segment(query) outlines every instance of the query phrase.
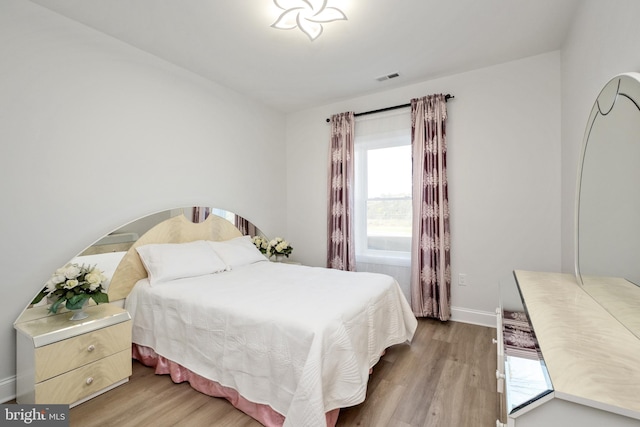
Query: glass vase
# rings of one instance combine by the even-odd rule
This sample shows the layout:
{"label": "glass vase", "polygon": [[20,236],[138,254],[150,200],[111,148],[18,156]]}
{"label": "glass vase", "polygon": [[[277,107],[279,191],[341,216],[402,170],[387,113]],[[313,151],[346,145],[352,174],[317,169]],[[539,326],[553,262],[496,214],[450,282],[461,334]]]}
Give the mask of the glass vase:
{"label": "glass vase", "polygon": [[73,313],[69,320],[74,321],[82,320],[88,317],[90,315],[83,310],[87,307],[89,300],[87,298],[81,308],[77,309],[75,309],[69,310]]}

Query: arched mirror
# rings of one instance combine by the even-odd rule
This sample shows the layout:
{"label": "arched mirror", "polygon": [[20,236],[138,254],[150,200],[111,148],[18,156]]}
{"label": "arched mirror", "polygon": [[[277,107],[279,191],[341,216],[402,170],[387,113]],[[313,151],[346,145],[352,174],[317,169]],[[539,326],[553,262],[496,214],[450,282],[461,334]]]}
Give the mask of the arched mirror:
{"label": "arched mirror", "polygon": [[[256,235],[265,236],[254,224],[242,217],[224,209],[208,207],[182,207],[158,212],[135,220],[120,227],[108,234],[99,238],[90,246],[68,262],[71,263],[94,265],[104,273],[107,279],[104,285],[105,290],[109,289],[110,279],[125,253],[139,237],[161,222],[177,216],[183,215],[188,219],[196,223],[204,221],[210,215],[217,215],[229,221],[245,235],[256,236]],[[45,306],[49,304],[45,299],[33,304],[28,304],[18,320],[19,321],[29,315],[29,308]],[[49,278],[43,278],[43,286]]]}
{"label": "arched mirror", "polygon": [[590,295],[638,337],[640,336],[640,193],[638,189],[640,184],[640,73],[630,73],[617,76],[605,85],[595,102],[588,120],[579,166],[578,187],[576,202],[576,237],[575,258],[576,275],[579,282]]}

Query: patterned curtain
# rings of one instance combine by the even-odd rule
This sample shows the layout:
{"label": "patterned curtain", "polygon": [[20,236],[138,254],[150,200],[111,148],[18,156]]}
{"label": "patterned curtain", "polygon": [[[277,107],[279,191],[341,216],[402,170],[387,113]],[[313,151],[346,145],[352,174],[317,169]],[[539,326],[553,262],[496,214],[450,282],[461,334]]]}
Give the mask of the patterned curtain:
{"label": "patterned curtain", "polygon": [[354,168],[354,112],[347,112],[331,116],[331,134],[329,158],[328,203],[328,234],[327,267],[342,270],[355,271],[355,255],[353,231],[353,190]]}
{"label": "patterned curtain", "polygon": [[444,321],[449,319],[451,314],[450,301],[451,276],[450,265],[450,237],[448,197],[446,167],[446,120],[447,116],[445,95],[439,94],[411,100],[412,128],[413,183],[413,224],[411,286],[411,304],[414,314],[419,317],[433,317]]}
{"label": "patterned curtain", "polygon": [[211,209],[208,207],[194,207],[193,209],[192,218],[192,222],[195,223],[199,223],[205,221],[208,216],[210,213]]}
{"label": "patterned curtain", "polygon": [[255,236],[257,233],[256,227],[251,222],[244,218],[238,215],[234,215],[234,223],[235,225],[243,235]]}

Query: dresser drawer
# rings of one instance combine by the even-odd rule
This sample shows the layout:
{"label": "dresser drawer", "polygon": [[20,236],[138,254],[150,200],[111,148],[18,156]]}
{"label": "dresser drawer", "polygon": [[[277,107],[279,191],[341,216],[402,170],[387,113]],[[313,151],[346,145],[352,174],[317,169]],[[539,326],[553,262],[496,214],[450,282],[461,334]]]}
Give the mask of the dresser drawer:
{"label": "dresser drawer", "polygon": [[108,387],[117,382],[131,376],[132,372],[131,351],[127,349],[48,380],[35,385],[35,404],[70,404]]}
{"label": "dresser drawer", "polygon": [[100,329],[35,349],[35,383],[41,382],[126,349],[129,350],[131,345],[131,322],[127,321],[118,324]]}

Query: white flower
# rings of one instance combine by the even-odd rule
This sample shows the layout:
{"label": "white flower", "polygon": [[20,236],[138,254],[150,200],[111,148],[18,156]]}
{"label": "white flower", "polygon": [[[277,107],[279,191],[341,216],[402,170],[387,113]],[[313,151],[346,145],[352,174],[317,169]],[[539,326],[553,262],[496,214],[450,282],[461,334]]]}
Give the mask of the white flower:
{"label": "white flower", "polygon": [[297,27],[307,35],[312,41],[321,35],[323,30],[322,23],[326,23],[338,20],[346,20],[347,18],[341,10],[333,7],[327,7],[328,0],[274,0],[275,5],[284,11],[279,17],[271,26],[278,29],[293,29]]}
{"label": "white flower", "polygon": [[271,240],[270,240],[268,244],[266,253],[269,257],[275,255],[284,255],[289,256],[291,253],[293,248],[291,246],[288,241],[287,241],[281,237],[277,237]]}
{"label": "white flower", "polygon": [[45,292],[48,294],[50,294],[56,290],[56,285],[62,282],[56,282],[50,279],[50,280],[46,282],[45,287]]}
{"label": "white flower", "polygon": [[54,284],[59,284],[65,282],[66,280],[66,276],[65,278],[64,274],[56,274],[50,279]]}
{"label": "white flower", "polygon": [[73,264],[67,267],[64,272],[64,276],[68,279],[73,279],[77,278],[80,274],[81,270],[80,269],[77,265]]}
{"label": "white flower", "polygon": [[71,289],[78,285],[79,284],[78,280],[74,279],[71,279],[67,280],[63,287],[65,288],[63,289]]}
{"label": "white flower", "polygon": [[104,277],[101,272],[97,270],[93,270],[85,275],[85,279],[91,286],[95,285],[95,288],[100,285],[101,282],[103,281]]}
{"label": "white flower", "polygon": [[[70,264],[55,271],[50,280],[46,282],[42,293],[55,299],[57,301],[49,307],[49,311],[55,313],[63,302],[69,310],[69,302],[71,298],[76,299],[78,295],[83,295],[87,298],[92,298],[97,304],[109,302],[108,296],[102,289],[102,283],[108,279],[102,271],[93,266],[74,264]],[[72,289],[72,292],[67,292]]]}

